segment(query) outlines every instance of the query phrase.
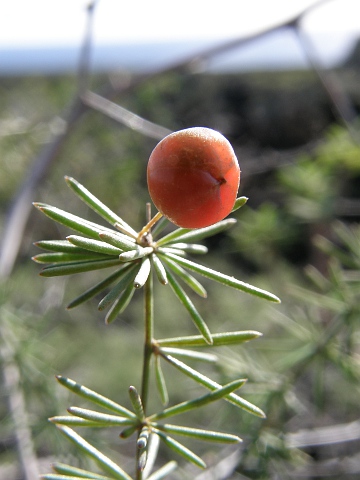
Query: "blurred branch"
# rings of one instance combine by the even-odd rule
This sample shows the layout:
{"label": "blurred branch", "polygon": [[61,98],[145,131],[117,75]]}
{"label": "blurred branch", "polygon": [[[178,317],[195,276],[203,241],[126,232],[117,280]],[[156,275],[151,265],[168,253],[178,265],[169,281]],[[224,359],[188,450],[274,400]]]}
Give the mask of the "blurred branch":
{"label": "blurred branch", "polygon": [[285,439],[286,443],[289,448],[304,448],[312,446],[320,446],[359,440],[360,438],[360,420],[349,423],[323,427],[312,429],[300,430],[297,432],[287,434]]}
{"label": "blurred branch", "polygon": [[321,59],[316,55],[316,50],[308,35],[301,29],[297,21],[294,25],[294,30],[312,68],[317,75],[334,108],[336,114],[348,130],[354,142],[359,143],[360,139],[357,131],[354,127],[354,122],[357,117],[357,113],[348,96],[342,87],[341,83],[334,72],[327,70],[321,66]]}
{"label": "blurred branch", "polygon": [[338,457],[334,457],[328,460],[312,462],[308,465],[291,470],[291,478],[304,478],[308,480],[310,478],[333,478],[342,479],[348,476],[352,476],[348,478],[358,478],[360,471],[360,453],[352,456]]}
{"label": "blurred branch", "polygon": [[119,122],[133,130],[137,131],[139,133],[159,141],[160,140],[167,135],[171,133],[171,130],[156,124],[147,120],[117,104],[93,92],[88,91],[82,95],[82,100],[85,105]]}
{"label": "blurred branch", "polygon": [[78,75],[78,96],[80,97],[83,92],[85,92],[88,87],[89,82],[90,68],[91,53],[92,41],[93,21],[95,8],[97,0],[95,0],[88,4],[87,11],[87,21],[84,35],[83,42],[80,53]]}
{"label": "blurred branch", "polygon": [[14,358],[15,354],[7,337],[7,328],[3,321],[1,328],[0,358],[2,365],[2,371],[4,392],[7,396],[9,409],[12,419],[14,427],[14,433],[17,443],[20,460],[24,477],[27,480],[36,480],[39,476],[37,461],[33,446],[31,431],[29,426],[25,400],[21,386],[21,381],[19,369]]}
{"label": "blurred branch", "polygon": [[53,137],[49,144],[46,145],[35,160],[29,172],[14,199],[4,228],[4,232],[0,254],[0,278],[6,278],[11,274],[22,240],[25,227],[32,208],[32,203],[35,189],[46,176],[50,168],[59,155],[75,124],[86,110],[79,100],[76,98],[64,123],[64,129]]}

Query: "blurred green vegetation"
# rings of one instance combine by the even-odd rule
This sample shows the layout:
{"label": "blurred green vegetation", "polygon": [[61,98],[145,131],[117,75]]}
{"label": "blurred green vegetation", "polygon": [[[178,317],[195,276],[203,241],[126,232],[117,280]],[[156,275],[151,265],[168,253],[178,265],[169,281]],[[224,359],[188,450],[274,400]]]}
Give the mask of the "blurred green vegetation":
{"label": "blurred green vegetation", "polygon": [[[233,142],[242,170],[241,194],[249,197],[248,205],[233,215],[239,221],[233,229],[206,242],[211,252],[201,262],[272,292],[281,297],[283,305],[275,306],[205,281],[209,299],[194,300],[213,332],[251,328],[264,333],[263,338],[229,351],[221,349],[216,373],[220,384],[242,376],[250,379],[240,394],[261,407],[269,417],[261,421],[224,403],[223,409],[207,408],[203,417],[195,416],[194,424],[236,433],[244,438],[236,471],[250,479],[317,478],[313,465],[326,469],[326,461],[335,460],[340,469],[344,457],[359,454],[360,437],[351,442],[338,442],[339,448],[308,444],[296,449],[296,431],[352,422],[359,419],[360,297],[360,150],[345,128],[335,124],[322,94],[307,73],[292,72],[281,75],[227,77],[166,75],[116,99],[124,106],[150,120],[174,130],[188,126],[202,125],[220,129]],[[93,283],[90,277],[39,279],[39,268],[29,258],[37,252],[32,243],[39,239],[62,238],[69,233],[33,210],[13,274],[1,286],[1,341],[11,353],[11,359],[18,367],[38,458],[67,458],[77,455],[45,419],[63,413],[74,399],[54,382],[54,374],[66,375],[128,406],[127,385],[139,383],[142,346],[142,295],[137,293],[131,306],[114,324],[106,327],[94,301],[67,312],[64,306]],[[93,214],[71,194],[62,177],[72,175],[133,226],[140,229],[145,220],[145,204],[149,199],[146,186],[146,161],[156,142],[126,128],[97,112],[87,112],[75,127],[47,177],[38,188],[34,200],[45,202],[91,219]],[[3,234],[7,212],[14,196],[31,169],[35,158],[62,125],[62,115],[75,91],[76,81],[71,77],[0,79],[0,223]],[[156,285],[156,330],[163,337],[194,333],[192,324],[181,308],[176,309],[169,288]],[[18,465],[13,421],[7,407],[8,393],[3,390],[0,399],[0,465]],[[114,455],[130,453],[119,444],[118,433],[90,431],[87,437],[97,446],[109,443]],[[173,400],[181,400],[183,391],[196,395],[197,387],[165,370]],[[265,157],[289,150],[290,162],[260,166]],[[359,472],[329,470],[333,478],[358,478]],[[318,146],[299,153],[298,146],[316,140]],[[17,468],[7,479],[20,478]],[[208,449],[216,462],[217,449]],[[303,103],[310,91],[313,102]],[[258,161],[259,174],[250,167]],[[99,280],[102,272],[89,275]]]}

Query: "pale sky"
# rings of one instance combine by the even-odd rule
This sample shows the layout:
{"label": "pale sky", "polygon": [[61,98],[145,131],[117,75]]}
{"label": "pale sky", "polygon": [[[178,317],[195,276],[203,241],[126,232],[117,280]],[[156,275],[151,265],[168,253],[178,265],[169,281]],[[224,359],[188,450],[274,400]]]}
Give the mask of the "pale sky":
{"label": "pale sky", "polygon": [[[278,23],[290,17],[307,6],[315,4],[316,0],[177,0],[97,0],[94,22],[94,40],[98,43],[113,43],[194,39],[220,39],[238,37]],[[85,11],[89,1],[81,0],[2,0],[0,10],[0,48],[29,46],[78,45],[82,39],[86,16]],[[360,32],[360,0],[329,0],[311,12],[304,23],[304,27],[309,31],[326,32]]]}

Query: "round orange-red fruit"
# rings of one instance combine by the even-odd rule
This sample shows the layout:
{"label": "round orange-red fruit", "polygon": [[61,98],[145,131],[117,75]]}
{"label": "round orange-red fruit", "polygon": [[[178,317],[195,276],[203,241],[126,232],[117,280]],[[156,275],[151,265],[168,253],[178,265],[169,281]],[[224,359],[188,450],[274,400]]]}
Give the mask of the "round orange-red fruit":
{"label": "round orange-red fruit", "polygon": [[186,228],[199,228],[211,225],[225,218],[231,211],[235,202],[240,180],[240,170],[237,158],[230,143],[223,135],[216,131],[205,127],[194,127],[171,133],[158,143],[150,155],[147,171],[147,177],[149,192],[153,203],[161,213],[178,226]]}

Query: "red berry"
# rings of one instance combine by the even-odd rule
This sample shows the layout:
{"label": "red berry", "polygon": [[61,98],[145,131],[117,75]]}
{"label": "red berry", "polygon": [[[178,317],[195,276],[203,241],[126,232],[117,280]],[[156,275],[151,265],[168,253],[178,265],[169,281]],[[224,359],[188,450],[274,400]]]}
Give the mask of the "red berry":
{"label": "red berry", "polygon": [[150,156],[147,171],[147,177],[149,192],[153,202],[159,211],[178,226],[186,228],[199,228],[211,225],[225,218],[231,211],[235,202],[240,180],[240,171],[237,159],[231,145],[223,135],[211,129],[202,127],[196,127],[178,131],[167,136],[157,144]]}

